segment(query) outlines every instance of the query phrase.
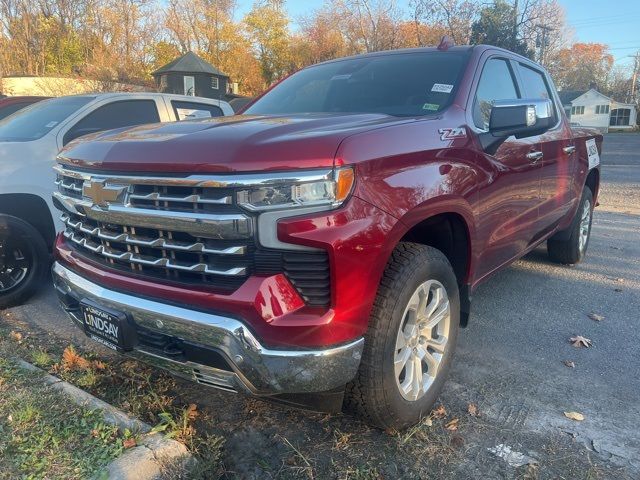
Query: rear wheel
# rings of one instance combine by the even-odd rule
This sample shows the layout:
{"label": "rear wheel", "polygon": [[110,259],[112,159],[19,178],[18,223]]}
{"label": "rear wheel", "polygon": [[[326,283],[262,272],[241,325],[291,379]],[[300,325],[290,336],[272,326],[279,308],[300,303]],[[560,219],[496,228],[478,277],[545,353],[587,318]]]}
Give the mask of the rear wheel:
{"label": "rear wheel", "polygon": [[403,242],[394,251],[381,281],[365,340],[362,362],[357,376],[346,388],[345,409],[361,416],[367,421],[382,428],[403,428],[415,423],[429,412],[442,388],[448,372],[455,347],[459,325],[460,313],[459,295],[456,277],[447,259],[439,250],[423,245]]}
{"label": "rear wheel", "polygon": [[580,203],[570,226],[567,230],[557,233],[547,241],[547,248],[548,254],[551,260],[557,263],[568,264],[573,264],[581,262],[586,254],[589,241],[592,223],[593,201],[593,196],[591,190],[585,186]]}
{"label": "rear wheel", "polygon": [[47,269],[49,256],[47,247],[40,233],[31,225],[16,217],[5,215],[0,215],[0,309],[21,303],[28,299],[43,282]]}

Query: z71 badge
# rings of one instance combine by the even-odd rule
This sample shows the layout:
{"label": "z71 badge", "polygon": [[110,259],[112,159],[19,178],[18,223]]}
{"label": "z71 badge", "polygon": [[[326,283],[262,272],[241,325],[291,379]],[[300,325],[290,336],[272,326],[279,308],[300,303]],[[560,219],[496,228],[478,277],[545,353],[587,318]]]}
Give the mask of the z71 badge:
{"label": "z71 badge", "polygon": [[446,140],[450,140],[458,138],[466,138],[466,129],[463,127],[457,127],[455,128],[443,128],[439,129],[440,139],[444,141]]}

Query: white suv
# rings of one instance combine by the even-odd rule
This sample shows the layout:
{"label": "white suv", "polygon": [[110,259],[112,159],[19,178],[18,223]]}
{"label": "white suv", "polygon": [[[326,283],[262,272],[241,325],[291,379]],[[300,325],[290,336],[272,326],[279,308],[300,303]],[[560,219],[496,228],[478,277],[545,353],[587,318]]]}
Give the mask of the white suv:
{"label": "white suv", "polygon": [[41,283],[49,265],[49,256],[56,232],[62,227],[51,201],[51,193],[55,178],[53,168],[57,152],[72,140],[81,136],[101,131],[134,126],[147,123],[168,122],[200,118],[233,115],[233,110],[227,102],[205,98],[155,93],[103,93],[61,97],[39,102],[0,121],[0,308],[20,303],[27,299]]}

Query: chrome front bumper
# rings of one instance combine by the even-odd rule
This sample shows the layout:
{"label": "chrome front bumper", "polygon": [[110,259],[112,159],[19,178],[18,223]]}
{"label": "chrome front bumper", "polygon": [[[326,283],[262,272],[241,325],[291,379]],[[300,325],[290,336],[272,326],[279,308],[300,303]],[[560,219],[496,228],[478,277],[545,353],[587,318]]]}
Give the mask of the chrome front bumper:
{"label": "chrome front bumper", "polygon": [[345,345],[320,350],[275,350],[264,348],[241,321],[231,318],[171,305],[107,289],[84,278],[56,262],[52,269],[55,287],[63,307],[76,324],[82,328],[83,323],[79,313],[79,300],[86,299],[112,309],[128,313],[137,327],[146,331],[172,338],[209,349],[211,354],[223,358],[225,367],[219,368],[188,360],[177,359],[164,351],[140,344],[132,351],[126,354],[199,383],[226,390],[243,392],[255,395],[324,392],[340,387],[353,379],[358,369],[364,342],[362,338]]}

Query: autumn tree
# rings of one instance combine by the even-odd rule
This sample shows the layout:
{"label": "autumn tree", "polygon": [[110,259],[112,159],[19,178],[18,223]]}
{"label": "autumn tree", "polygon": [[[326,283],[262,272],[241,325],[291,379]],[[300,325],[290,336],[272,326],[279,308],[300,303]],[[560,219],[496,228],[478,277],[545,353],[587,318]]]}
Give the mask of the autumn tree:
{"label": "autumn tree", "polygon": [[613,57],[609,52],[607,45],[596,43],[575,43],[569,48],[565,48],[558,53],[557,61],[548,67],[559,88],[567,90],[585,90],[593,86],[603,88],[607,83],[608,75],[613,65]]}
{"label": "autumn tree", "polygon": [[398,29],[401,13],[395,0],[332,0],[330,4],[331,11],[338,22],[337,26],[344,36],[350,53],[356,53],[371,52],[399,48],[399,41]]}
{"label": "autumn tree", "polygon": [[299,19],[300,30],[291,37],[292,48],[291,53],[294,64],[298,68],[344,56],[348,54],[346,41],[340,29],[338,20],[335,16],[335,12],[331,8],[325,7]]}
{"label": "autumn tree", "polygon": [[454,40],[456,44],[469,44],[472,32],[472,26],[478,15],[481,8],[480,2],[476,0],[412,0],[410,4],[412,9],[412,16],[415,24],[437,26]]}
{"label": "autumn tree", "polygon": [[290,47],[289,20],[284,8],[284,0],[262,0],[254,4],[252,9],[245,17],[243,21],[253,44],[260,62],[264,81],[268,86],[291,71],[294,67],[292,63]]}

